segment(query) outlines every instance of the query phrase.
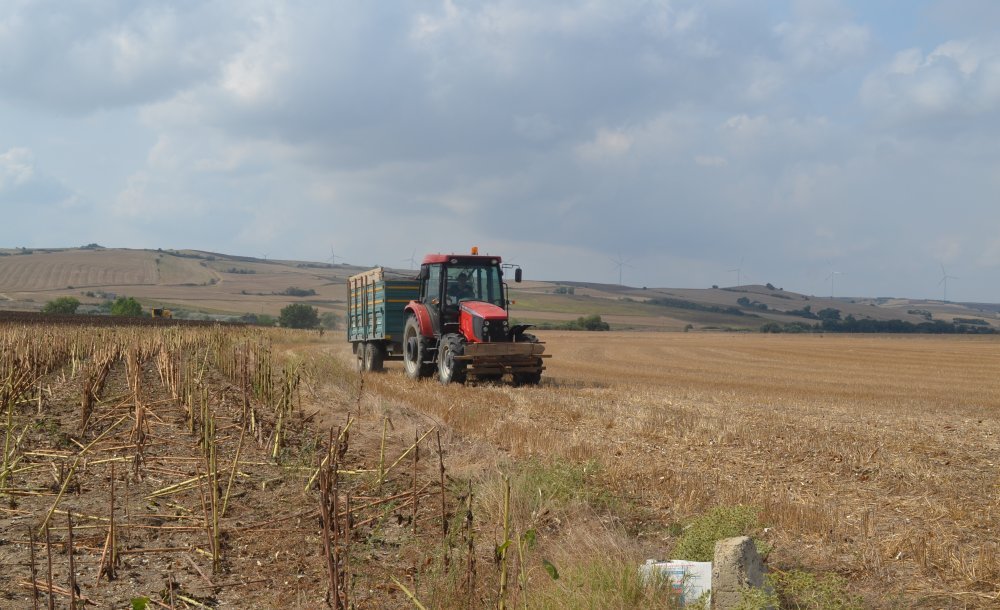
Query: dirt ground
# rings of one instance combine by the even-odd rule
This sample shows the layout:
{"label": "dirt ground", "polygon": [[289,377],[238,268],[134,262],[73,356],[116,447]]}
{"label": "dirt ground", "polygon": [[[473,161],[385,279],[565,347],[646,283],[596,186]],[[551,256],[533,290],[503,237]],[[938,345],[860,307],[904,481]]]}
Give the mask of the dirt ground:
{"label": "dirt ground", "polygon": [[[7,484],[10,501],[0,509],[1,608],[31,608],[31,536],[35,537],[35,581],[45,583],[47,555],[38,527],[49,511],[53,582],[66,590],[69,581],[67,511],[72,514],[75,571],[81,594],[99,607],[129,608],[132,597],[150,596],[154,607],[312,608],[324,605],[328,588],[317,488],[305,489],[323,455],[331,429],[351,423],[339,489],[352,494],[354,513],[351,600],[357,608],[413,607],[393,578],[416,589],[442,538],[437,433],[447,471],[445,520],[460,516],[464,482],[531,460],[560,460],[596,466],[601,485],[619,499],[624,530],[648,556],[666,557],[673,543],[672,526],[715,506],[741,503],[759,506],[774,570],[802,569],[841,574],[871,607],[990,607],[1000,600],[997,528],[1000,517],[1000,385],[1000,343],[991,338],[798,336],[724,334],[540,332],[551,358],[541,387],[519,388],[502,385],[442,386],[435,381],[410,381],[395,362],[384,375],[352,374],[349,347],[338,334],[275,336],[275,358],[298,372],[278,460],[272,459],[276,414],[258,404],[259,433],[239,440],[247,420],[243,390],[221,371],[208,368],[206,401],[214,414],[220,490],[232,487],[220,530],[220,567],[213,571],[209,530],[210,484],[170,489],[206,472],[205,451],[151,360],[143,368],[138,399],[147,413],[142,443],[135,435],[135,402],[124,362],[112,367],[85,434],[80,435],[80,379],[66,366],[42,380],[41,400],[18,405],[15,433],[25,429],[23,456]],[[112,513],[117,527],[120,563],[113,581],[98,578]],[[409,447],[424,433],[415,476]],[[379,485],[377,472],[401,458]],[[68,597],[57,594],[57,607],[68,607]],[[480,566],[492,563],[484,544]]]}
{"label": "dirt ground", "polygon": [[989,607],[1000,602],[1000,554],[996,551],[1000,501],[1000,342],[990,337],[781,335],[744,334],[540,332],[552,355],[543,385],[537,388],[454,388],[406,381],[396,369],[369,387],[375,395],[440,419],[460,436],[479,440],[517,461],[539,456],[600,464],[604,484],[618,496],[656,516],[638,526],[635,535],[666,554],[670,545],[669,526],[718,505],[743,503],[759,507],[773,551],[768,559],[772,568],[834,573],[845,577],[867,605],[881,607]]}

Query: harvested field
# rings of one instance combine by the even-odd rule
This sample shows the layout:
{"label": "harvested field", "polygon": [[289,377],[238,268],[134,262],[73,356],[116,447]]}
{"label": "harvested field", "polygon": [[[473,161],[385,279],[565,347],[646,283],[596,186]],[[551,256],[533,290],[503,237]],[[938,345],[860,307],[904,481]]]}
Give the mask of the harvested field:
{"label": "harvested field", "polygon": [[846,577],[868,606],[987,607],[1000,603],[1000,561],[997,550],[1000,503],[1000,342],[987,337],[783,336],[722,334],[541,332],[552,357],[543,386],[536,389],[440,388],[430,384],[414,385],[390,373],[375,391],[440,418],[462,435],[486,440],[517,461],[537,457],[599,463],[603,483],[654,520],[635,525],[636,533],[669,546],[668,526],[717,505],[748,504],[759,507],[774,550],[769,559],[772,567],[836,573]]}
{"label": "harvested field", "polygon": [[[0,488],[0,560],[12,568],[0,585],[0,607],[31,607],[31,565],[39,587],[47,584],[46,557],[51,548],[54,586],[69,592],[67,511],[73,515],[75,571],[81,594],[101,606],[125,607],[133,597],[149,596],[158,607],[318,607],[332,590],[358,608],[413,607],[408,594],[435,608],[490,607],[505,598],[512,607],[665,607],[670,600],[636,582],[634,566],[649,557],[668,557],[683,523],[715,506],[750,505],[759,509],[762,539],[774,546],[767,561],[774,570],[841,575],[866,607],[991,607],[997,603],[1000,581],[996,536],[1000,509],[1000,387],[1000,342],[982,337],[797,336],[672,333],[539,333],[553,355],[541,387],[516,389],[508,385],[451,386],[407,380],[394,362],[386,374],[360,376],[350,371],[350,349],[340,336],[234,328],[104,329],[0,325],[2,413],[7,424]],[[351,426],[342,448],[332,447],[336,468],[320,468],[337,427]],[[119,549],[114,581],[107,582],[110,549]],[[49,517],[52,546],[45,546],[41,525]],[[93,399],[87,425],[81,420],[88,392]]]}
{"label": "harvested field", "polygon": [[0,284],[7,290],[13,292],[60,289],[68,287],[111,286],[156,284],[159,280],[157,266],[154,253],[141,252],[131,257],[117,256],[114,252],[98,251],[68,251],[0,258]]}

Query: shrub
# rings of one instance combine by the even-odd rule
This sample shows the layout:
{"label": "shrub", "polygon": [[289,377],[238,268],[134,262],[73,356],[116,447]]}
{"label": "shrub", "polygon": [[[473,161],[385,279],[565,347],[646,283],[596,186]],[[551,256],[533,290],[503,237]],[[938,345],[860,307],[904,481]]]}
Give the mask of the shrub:
{"label": "shrub", "polygon": [[600,315],[596,314],[579,318],[574,322],[580,329],[591,331],[606,331],[610,330],[610,325],[602,320]]}
{"label": "shrub", "polygon": [[73,297],[60,297],[46,303],[42,310],[42,313],[49,314],[75,314],[80,305],[80,301]]}
{"label": "shrub", "polygon": [[785,572],[775,572],[767,577],[776,593],[782,608],[860,610],[864,607],[862,598],[848,593],[846,580],[834,573],[818,576],[798,569]]}
{"label": "shrub", "polygon": [[320,326],[325,329],[330,330],[336,329],[339,323],[339,316],[333,312],[324,312],[320,317]]}
{"label": "shrub", "polygon": [[137,317],[142,315],[142,305],[132,297],[126,297],[122,296],[117,298],[111,306],[110,311],[111,315],[122,316]]}
{"label": "shrub", "polygon": [[821,320],[841,320],[841,313],[838,309],[832,308],[824,308],[817,312],[817,314]]}
{"label": "shrub", "polygon": [[312,296],[316,295],[316,291],[313,289],[304,289],[296,287],[290,287],[285,289],[285,291],[281,294],[288,296],[303,297],[308,296]]}
{"label": "shrub", "polygon": [[289,305],[285,307],[280,311],[279,320],[280,325],[284,327],[302,329],[308,329],[315,328],[319,323],[319,315],[317,309],[305,304],[299,303]]}

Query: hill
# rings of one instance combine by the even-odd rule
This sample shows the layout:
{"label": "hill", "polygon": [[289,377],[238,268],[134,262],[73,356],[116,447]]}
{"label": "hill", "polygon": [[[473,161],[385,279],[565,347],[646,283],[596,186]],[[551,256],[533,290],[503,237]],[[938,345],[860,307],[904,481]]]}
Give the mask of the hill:
{"label": "hill", "polygon": [[[345,282],[349,276],[374,266],[265,259],[194,250],[144,250],[89,247],[80,248],[12,249],[0,250],[0,309],[38,310],[48,301],[61,296],[72,296],[91,309],[116,296],[133,296],[147,307],[162,307],[204,315],[277,314],[287,303],[300,302],[343,315],[345,308]],[[599,315],[614,328],[646,330],[756,330],[765,324],[816,323],[815,315],[824,310],[836,310],[841,317],[877,321],[900,320],[914,324],[935,321],[973,320],[975,324],[1000,329],[1000,306],[993,304],[968,304],[900,298],[832,298],[799,294],[769,285],[753,285],[704,289],[640,288],[598,283],[531,280],[511,285],[512,315],[519,320],[541,324],[559,324],[582,316]],[[404,275],[410,270],[395,270]]]}

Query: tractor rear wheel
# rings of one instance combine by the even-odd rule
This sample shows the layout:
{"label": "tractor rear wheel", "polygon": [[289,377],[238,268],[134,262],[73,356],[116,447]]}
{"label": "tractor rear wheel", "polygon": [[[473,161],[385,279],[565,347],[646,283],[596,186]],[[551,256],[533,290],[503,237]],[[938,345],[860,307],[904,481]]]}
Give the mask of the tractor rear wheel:
{"label": "tractor rear wheel", "polygon": [[463,383],[466,377],[466,366],[464,362],[455,358],[464,354],[465,341],[461,336],[454,334],[448,334],[441,338],[438,351],[438,376],[441,383],[446,385],[452,382]]}
{"label": "tractor rear wheel", "polygon": [[432,371],[432,367],[424,363],[428,349],[425,340],[421,334],[419,324],[415,316],[411,315],[407,320],[404,328],[403,341],[404,368],[407,376],[412,379],[418,379],[429,376]]}

